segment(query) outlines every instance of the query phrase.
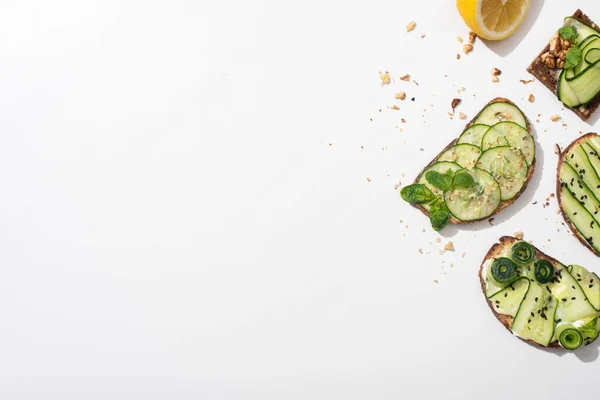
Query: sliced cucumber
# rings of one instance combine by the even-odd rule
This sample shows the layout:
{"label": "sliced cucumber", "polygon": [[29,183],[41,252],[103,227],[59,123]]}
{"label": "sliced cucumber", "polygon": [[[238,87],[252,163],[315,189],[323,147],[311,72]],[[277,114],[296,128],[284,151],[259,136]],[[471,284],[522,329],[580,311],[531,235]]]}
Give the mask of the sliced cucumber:
{"label": "sliced cucumber", "polygon": [[586,296],[591,305],[597,310],[600,311],[600,278],[594,273],[578,265],[570,265],[568,269],[572,277],[576,279]]}
{"label": "sliced cucumber", "polygon": [[600,218],[599,212],[600,208],[600,202],[592,190],[588,186],[584,179],[580,177],[570,163],[566,162],[562,163],[560,170],[560,179],[563,185],[567,185],[568,188],[579,201],[584,203],[583,205],[588,212],[593,215],[594,219],[596,219],[597,223]]}
{"label": "sliced cucumber", "polygon": [[576,199],[569,189],[563,185],[560,189],[560,202],[565,215],[595,251],[600,252],[600,228],[594,218],[581,203],[580,200]]}
{"label": "sliced cucumber", "polygon": [[501,200],[509,200],[515,197],[520,191],[526,182],[528,171],[527,163],[521,151],[515,148],[508,146],[499,146],[484,151],[477,162],[477,167],[484,169],[494,177],[500,186],[501,196]]}
{"label": "sliced cucumber", "polygon": [[559,76],[557,87],[557,96],[559,100],[569,107],[574,108],[584,105],[594,98],[600,91],[600,62],[592,64],[571,79],[567,80],[567,70],[562,70]]}
{"label": "sliced cucumber", "polygon": [[596,311],[591,305],[577,281],[563,265],[556,265],[555,279],[545,285],[551,290],[552,294],[558,301],[558,306],[556,314],[557,319],[564,321],[574,321],[596,315]]}
{"label": "sliced cucumber", "polygon": [[437,160],[439,162],[445,161],[452,162],[456,163],[463,167],[468,169],[472,168],[475,164],[481,153],[479,147],[469,144],[458,144],[453,146],[440,155]]}
{"label": "sliced cucumber", "polygon": [[586,38],[592,35],[596,34],[596,35],[600,34],[597,30],[573,17],[566,17],[564,20],[564,26],[574,26],[577,30],[577,37],[574,43],[580,43]]}
{"label": "sliced cucumber", "polygon": [[585,148],[580,145],[574,147],[565,155],[565,160],[575,171],[579,177],[598,198],[600,195],[600,190],[598,187],[600,184],[600,179],[597,174],[595,169],[590,160],[593,159],[595,163],[599,160],[590,158],[586,152]]}
{"label": "sliced cucumber", "polygon": [[523,153],[528,165],[531,165],[535,156],[535,143],[533,138],[525,128],[513,122],[502,122],[490,127],[482,139],[482,150],[484,151],[490,148],[509,145],[518,149]]}
{"label": "sliced cucumber", "polygon": [[[593,171],[586,171],[584,174],[584,179],[588,178],[588,175],[593,175],[600,180],[600,161],[598,158],[598,154],[594,148],[588,143],[590,142],[586,142],[581,144],[581,148],[586,154],[587,159],[590,164],[593,168]],[[593,188],[596,190],[593,190],[597,197],[600,196],[600,188]]]}
{"label": "sliced cucumber", "polygon": [[515,316],[524,297],[528,289],[530,281],[525,277],[521,277],[491,297],[489,299],[496,312],[514,317]]}
{"label": "sliced cucumber", "polygon": [[471,126],[464,131],[460,136],[457,143],[462,144],[462,143],[475,145],[476,146],[481,147],[481,141],[485,132],[489,129],[488,125],[481,124],[477,124]]}
{"label": "sliced cucumber", "polygon": [[497,182],[488,172],[478,168],[474,168],[471,170],[463,170],[472,176],[476,184],[470,187],[455,187],[453,190],[444,192],[444,200],[451,214],[456,218],[463,221],[473,221],[485,218],[493,214],[499,205],[501,200],[501,195],[500,188]]}
{"label": "sliced cucumber", "polygon": [[[429,190],[437,196],[443,196],[443,191],[440,189],[430,184],[425,177],[427,172],[431,171],[435,171],[444,174],[449,170],[453,173],[462,168],[462,167],[455,163],[449,162],[437,162],[432,165],[428,168],[423,171],[419,177],[417,183],[425,185]],[[429,203],[423,203],[420,205],[429,211],[430,207]]]}
{"label": "sliced cucumber", "polygon": [[509,103],[503,102],[496,102],[488,105],[478,114],[474,121],[474,124],[482,124],[491,126],[503,121],[511,121],[527,129],[527,121],[525,117],[518,107]]}
{"label": "sliced cucumber", "polygon": [[512,331],[520,337],[527,340],[531,340],[544,346],[548,346],[554,335],[554,330],[555,326],[554,319],[557,307],[557,301],[547,290],[531,280],[528,289],[524,299],[521,303],[512,325]]}

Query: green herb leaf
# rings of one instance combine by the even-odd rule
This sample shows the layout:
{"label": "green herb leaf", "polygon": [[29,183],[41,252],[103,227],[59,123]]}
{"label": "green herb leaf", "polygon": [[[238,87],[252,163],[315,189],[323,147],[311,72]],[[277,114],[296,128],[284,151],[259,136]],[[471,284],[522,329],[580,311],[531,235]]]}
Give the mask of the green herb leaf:
{"label": "green herb leaf", "polygon": [[447,226],[450,215],[446,205],[441,197],[437,197],[431,204],[430,209],[430,221],[432,226],[435,231],[439,231]]}
{"label": "green herb leaf", "polygon": [[567,54],[566,57],[565,63],[563,68],[565,69],[569,69],[574,67],[580,63],[582,58],[582,53],[580,48],[576,47],[572,47]]}
{"label": "green herb leaf", "polygon": [[474,186],[475,183],[473,177],[468,173],[459,171],[455,175],[453,181],[453,186],[469,187]]}
{"label": "green herb leaf", "polygon": [[428,203],[435,199],[435,195],[423,184],[413,184],[403,187],[401,190],[401,197],[406,201],[412,203]]}
{"label": "green herb leaf", "polygon": [[452,177],[447,174],[442,174],[436,171],[431,170],[427,172],[425,176],[426,180],[432,185],[437,188],[446,191],[451,190],[452,186]]}
{"label": "green herb leaf", "polygon": [[596,325],[598,320],[598,317],[595,317],[589,322],[581,327],[582,331],[584,329],[596,329]]}
{"label": "green herb leaf", "polygon": [[573,42],[577,39],[577,31],[576,27],[568,25],[569,26],[564,26],[559,29],[558,32],[561,38],[565,40],[567,40]]}

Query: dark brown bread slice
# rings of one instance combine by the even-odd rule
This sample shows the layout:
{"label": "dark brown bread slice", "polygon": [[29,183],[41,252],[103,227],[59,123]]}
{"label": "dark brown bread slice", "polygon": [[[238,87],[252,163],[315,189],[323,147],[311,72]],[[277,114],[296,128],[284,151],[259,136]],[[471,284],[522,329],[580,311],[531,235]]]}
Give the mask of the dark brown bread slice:
{"label": "dark brown bread slice", "polygon": [[[496,312],[493,304],[487,297],[485,293],[485,278],[483,275],[483,265],[488,260],[497,258],[502,252],[504,248],[511,247],[514,243],[519,241],[517,238],[509,236],[502,236],[499,240],[499,242],[494,244],[490,249],[484,258],[480,266],[479,273],[478,273],[482,290],[491,311],[502,325],[512,334],[511,328],[514,318],[508,315],[500,314]],[[545,259],[549,261],[555,266],[559,262],[555,259],[538,250],[535,246],[534,248],[536,252],[536,257]],[[547,347],[533,341],[520,338],[522,340],[534,346],[556,348],[560,347],[557,341],[551,342]]]}
{"label": "dark brown bread slice", "polygon": [[556,177],[556,193],[560,211],[565,221],[570,228],[576,238],[585,246],[593,252],[596,256],[600,256],[600,255],[589,243],[584,236],[580,233],[567,216],[564,209],[563,204],[560,175],[560,171],[563,163],[564,163],[567,153],[575,146],[588,141],[589,139],[598,135],[597,133],[591,132],[578,138],[566,147],[559,156]]}
{"label": "dark brown bread slice", "polygon": [[[553,69],[546,66],[541,60],[541,56],[545,53],[549,51],[549,43],[544,48],[528,67],[527,71],[535,77],[551,91],[556,95],[558,77],[560,73],[561,69]],[[588,120],[600,105],[600,93],[585,105],[574,109],[569,108],[583,120]],[[578,9],[572,16],[581,22],[590,26],[595,29],[599,29],[597,25],[586,15],[582,11]]]}
{"label": "dark brown bread slice", "polygon": [[[516,201],[527,187],[533,175],[535,168],[536,159],[534,155],[533,161],[529,167],[526,180],[521,190],[510,200],[502,201],[492,215],[489,216],[483,219],[491,218],[506,208]],[[474,121],[479,115],[489,104],[497,102],[505,102],[516,106],[513,102],[505,98],[497,97],[488,102],[474,118],[463,128],[466,129],[472,125]],[[458,138],[451,142],[420,172],[414,182],[417,183],[419,178],[424,171],[435,163],[438,158],[447,150],[457,143]],[[477,221],[471,221],[467,222],[459,220],[451,216],[448,222],[451,224],[460,224],[462,225],[471,223]],[[425,215],[429,217],[429,213],[425,208],[418,204],[414,205],[422,211]],[[527,129],[532,136],[530,123],[525,115]]]}

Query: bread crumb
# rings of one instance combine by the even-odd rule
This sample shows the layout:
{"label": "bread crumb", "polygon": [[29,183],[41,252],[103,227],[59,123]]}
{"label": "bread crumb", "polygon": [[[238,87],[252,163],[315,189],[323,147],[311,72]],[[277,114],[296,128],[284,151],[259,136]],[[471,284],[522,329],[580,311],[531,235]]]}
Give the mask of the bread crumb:
{"label": "bread crumb", "polygon": [[523,232],[519,231],[515,232],[514,233],[515,238],[519,239],[517,240],[522,240],[523,238]]}
{"label": "bread crumb", "polygon": [[438,237],[435,239],[436,243],[440,243],[441,242],[441,238]]}
{"label": "bread crumb", "polygon": [[413,21],[410,21],[406,26],[406,31],[409,32],[413,30],[414,30],[414,29],[416,25],[417,24]]}
{"label": "bread crumb", "polygon": [[368,176],[366,179],[367,179],[367,182],[371,182],[371,180]]}
{"label": "bread crumb", "polygon": [[535,98],[533,94],[529,94],[528,99],[529,102],[532,103],[535,101]]}
{"label": "bread crumb", "polygon": [[450,268],[453,268],[454,264],[452,263],[450,263]]}
{"label": "bread crumb", "polygon": [[400,108],[398,106],[394,105],[390,107],[392,108],[390,109],[396,110],[400,110]]}
{"label": "bread crumb", "polygon": [[461,255],[461,258],[464,258],[466,254],[464,251]]}
{"label": "bread crumb", "polygon": [[385,73],[379,72],[379,76],[381,81],[381,86],[388,85],[391,83],[391,78],[388,71],[383,72]]}
{"label": "bread crumb", "polygon": [[526,80],[520,79],[520,82],[524,84],[525,85],[526,85],[534,81],[534,79],[528,80]]}
{"label": "bread crumb", "polygon": [[421,39],[425,38],[426,36],[427,35],[423,34],[421,35]]}
{"label": "bread crumb", "polygon": [[559,115],[555,114],[551,116],[550,119],[553,122],[555,122],[561,119],[561,117]]}
{"label": "bread crumb", "polygon": [[458,52],[456,55],[456,59],[459,60],[460,60],[461,56]]}
{"label": "bread crumb", "polygon": [[495,76],[501,75],[502,71],[497,68],[495,68],[495,67],[491,69],[491,73],[494,77]]}
{"label": "bread crumb", "polygon": [[400,183],[399,185],[398,183],[394,185],[394,190],[398,190],[399,186],[400,188]]}
{"label": "bread crumb", "polygon": [[467,117],[467,115],[461,112],[459,114],[459,118],[462,119],[466,119]]}
{"label": "bread crumb", "polygon": [[457,40],[459,43],[463,43],[463,39],[460,35],[459,37],[458,35]]}
{"label": "bread crumb", "polygon": [[461,99],[459,98],[454,98],[451,103],[451,107],[454,113],[455,107],[456,107],[461,103]]}
{"label": "bread crumb", "polygon": [[452,241],[450,241],[446,243],[444,247],[444,250],[449,251],[454,251],[455,249]]}
{"label": "bread crumb", "polygon": [[436,284],[437,284],[440,282],[436,279],[435,279],[432,281]]}
{"label": "bread crumb", "polygon": [[554,152],[556,155],[560,155],[562,151],[561,150],[560,146],[557,144],[555,144],[555,152]]}
{"label": "bread crumb", "polygon": [[473,45],[471,44],[464,44],[462,48],[463,53],[466,54],[467,54],[473,50]]}
{"label": "bread crumb", "polygon": [[401,91],[402,92],[399,92],[394,95],[395,99],[403,100],[407,97],[406,96],[405,92]]}
{"label": "bread crumb", "polygon": [[418,252],[421,254],[423,254],[423,250],[422,249],[418,249]]}
{"label": "bread crumb", "polygon": [[493,75],[492,74],[491,80],[494,84],[495,83],[499,82],[499,78],[497,76]]}
{"label": "bread crumb", "polygon": [[407,74],[405,75],[401,77],[400,76],[400,80],[405,81],[409,81],[410,79],[410,74]]}
{"label": "bread crumb", "polygon": [[423,233],[427,231],[423,228],[422,229],[421,231],[423,232]]}
{"label": "bread crumb", "polygon": [[469,32],[469,35],[468,40],[470,44],[473,44],[474,43],[477,36],[474,32],[470,31],[472,32]]}
{"label": "bread crumb", "polygon": [[422,152],[424,151],[424,148],[422,148],[418,149]]}

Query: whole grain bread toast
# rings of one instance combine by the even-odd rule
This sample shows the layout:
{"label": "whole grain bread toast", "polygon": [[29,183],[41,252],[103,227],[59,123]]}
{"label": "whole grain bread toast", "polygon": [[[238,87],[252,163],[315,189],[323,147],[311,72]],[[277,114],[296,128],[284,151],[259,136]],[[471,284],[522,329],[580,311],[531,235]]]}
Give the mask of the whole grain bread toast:
{"label": "whole grain bread toast", "polygon": [[593,248],[587,240],[573,224],[566,214],[563,205],[560,174],[561,167],[565,160],[567,154],[573,147],[585,142],[590,138],[599,135],[593,131],[578,138],[566,147],[561,153],[558,160],[556,175],[556,193],[560,211],[565,221],[576,238],[585,246],[593,252],[596,256],[600,256],[600,253]]}
{"label": "whole grain bread toast", "polygon": [[[519,241],[517,238],[509,236],[502,236],[497,243],[492,246],[481,263],[478,275],[479,276],[481,288],[491,311],[501,324],[512,334],[511,328],[514,318],[508,315],[498,313],[495,309],[493,303],[487,298],[485,289],[486,289],[485,277],[483,275],[483,266],[486,261],[490,259],[494,259],[498,257],[502,254],[502,250],[507,247],[512,247],[513,244]],[[545,259],[552,263],[556,267],[557,264],[561,264],[557,260],[543,253],[534,247],[536,253],[536,257]],[[533,341],[520,338],[522,340],[532,345],[540,347],[546,347],[542,345]],[[554,348],[560,347],[557,341],[552,341],[547,347]]]}
{"label": "whole grain bread toast", "polygon": [[[557,68],[550,68],[544,64],[541,59],[542,55],[548,52],[550,49],[549,42],[528,67],[527,70],[530,73],[556,95],[558,79],[561,69]],[[583,120],[588,120],[600,105],[600,92],[588,103],[575,109],[569,108]],[[600,29],[588,16],[578,9],[572,16],[581,22],[595,29]]]}
{"label": "whole grain bread toast", "polygon": [[[502,201],[492,215],[491,215],[483,219],[489,219],[509,206],[516,201],[527,187],[533,175],[534,169],[535,171],[536,158],[534,157],[533,161],[529,167],[527,176],[524,184],[520,191],[511,199]],[[451,147],[456,144],[458,138],[456,138],[447,145],[441,152],[437,154],[431,162],[425,166],[417,176],[413,183],[417,183],[419,178],[424,171],[435,163],[438,157]],[[505,102],[516,106],[513,102],[508,99],[500,97],[497,97],[488,102],[481,110],[485,109],[489,104],[497,102]],[[450,216],[448,222],[452,224],[463,225],[478,221],[467,221],[469,222],[462,221]],[[414,205],[429,218],[429,212],[419,204],[414,204]],[[525,116],[528,132],[533,136],[530,123],[526,116]],[[472,125],[479,114],[478,114],[463,128],[466,129]]]}

